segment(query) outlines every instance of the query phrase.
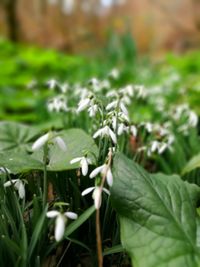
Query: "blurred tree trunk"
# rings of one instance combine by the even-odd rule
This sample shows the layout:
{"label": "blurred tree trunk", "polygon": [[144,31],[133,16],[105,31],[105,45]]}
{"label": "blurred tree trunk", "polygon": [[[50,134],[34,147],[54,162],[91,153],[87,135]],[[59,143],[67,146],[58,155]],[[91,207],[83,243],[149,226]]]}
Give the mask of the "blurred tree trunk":
{"label": "blurred tree trunk", "polygon": [[192,0],[193,5],[194,19],[195,24],[198,31],[200,31],[200,0]]}
{"label": "blurred tree trunk", "polygon": [[18,40],[19,24],[17,17],[17,0],[0,0],[0,3],[3,7],[5,12],[6,22],[8,29],[8,35],[9,39],[15,42],[19,41]]}

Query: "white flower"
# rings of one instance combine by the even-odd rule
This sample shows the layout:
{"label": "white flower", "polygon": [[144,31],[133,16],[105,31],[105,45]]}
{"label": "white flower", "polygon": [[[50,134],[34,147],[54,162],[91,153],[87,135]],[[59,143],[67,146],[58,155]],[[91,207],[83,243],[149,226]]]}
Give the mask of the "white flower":
{"label": "white flower", "polygon": [[103,175],[102,176],[106,175],[106,179],[109,186],[112,186],[113,184],[113,176],[111,170],[110,166],[109,168],[107,164],[104,164],[94,169],[91,173],[89,177],[92,178],[96,177],[99,174]]}
{"label": "white flower", "polygon": [[32,146],[32,150],[34,151],[38,150],[42,147],[47,143],[49,139],[50,133],[47,133],[45,134],[40,137],[34,142]]}
{"label": "white flower", "polygon": [[115,68],[111,70],[109,74],[109,78],[110,77],[114,79],[118,79],[120,74],[118,69]]}
{"label": "white flower", "polygon": [[64,141],[60,136],[56,136],[53,140],[59,147],[61,150],[66,151],[67,149],[66,145]]}
{"label": "white flower", "polygon": [[88,165],[91,164],[91,159],[86,157],[77,157],[70,161],[70,164],[74,164],[75,163],[80,162],[81,169],[83,176],[86,176],[88,172]]}
{"label": "white flower", "polygon": [[84,98],[86,99],[81,99],[79,103],[78,104],[77,113],[78,113],[84,110],[88,107],[89,107],[91,99],[89,98]]}
{"label": "white flower", "polygon": [[117,143],[117,139],[115,133],[108,127],[110,126],[106,126],[102,128],[101,128],[94,133],[93,137],[94,139],[98,137],[99,136],[104,137],[102,136],[106,136],[111,137],[111,138],[113,142],[114,143],[116,144]]}
{"label": "white flower", "polygon": [[38,150],[46,144],[47,142],[52,141],[58,145],[60,149],[63,149],[61,150],[66,151],[67,148],[65,143],[63,139],[61,137],[57,136],[56,137],[56,133],[49,132],[45,134],[40,137],[33,143],[32,147],[32,151],[34,151]]}
{"label": "white flower", "polygon": [[82,192],[82,196],[84,196],[88,194],[93,191],[92,197],[94,200],[94,204],[96,209],[99,209],[101,205],[102,199],[102,190],[106,193],[109,195],[110,195],[110,192],[105,188],[100,189],[102,188],[100,186],[96,186],[94,187],[90,187],[86,189]]}
{"label": "white flower", "polygon": [[54,90],[58,85],[59,88],[59,83],[56,81],[58,80],[52,79],[48,81],[47,84],[50,90]]}
{"label": "white flower", "polygon": [[20,198],[23,199],[25,196],[25,187],[23,182],[19,179],[14,179],[10,181],[6,181],[8,182],[4,183],[4,187],[8,187],[12,185],[14,186],[15,190],[17,190]]}
{"label": "white flower", "polygon": [[198,117],[196,113],[192,111],[190,111],[189,116],[189,121],[188,122],[191,127],[196,127],[198,123]]}
{"label": "white flower", "polygon": [[136,137],[137,135],[137,130],[136,126],[132,125],[130,127],[130,131],[133,136]]}
{"label": "white flower", "polygon": [[94,117],[96,114],[98,110],[98,105],[96,104],[92,104],[88,109],[89,115],[90,117]]}
{"label": "white flower", "polygon": [[58,112],[63,111],[67,112],[65,111],[69,111],[69,108],[67,107],[67,103],[65,98],[63,96],[59,96],[57,97],[56,97],[50,100],[49,101],[47,104],[47,108],[49,112],[54,112],[52,111]]}
{"label": "white flower", "polygon": [[70,212],[60,213],[59,211],[53,210],[48,212],[47,212],[46,216],[49,218],[56,218],[55,225],[55,230],[54,234],[55,236],[55,240],[58,242],[62,239],[65,231],[65,226],[67,221],[67,217],[68,218],[75,220],[78,217],[76,213]]}

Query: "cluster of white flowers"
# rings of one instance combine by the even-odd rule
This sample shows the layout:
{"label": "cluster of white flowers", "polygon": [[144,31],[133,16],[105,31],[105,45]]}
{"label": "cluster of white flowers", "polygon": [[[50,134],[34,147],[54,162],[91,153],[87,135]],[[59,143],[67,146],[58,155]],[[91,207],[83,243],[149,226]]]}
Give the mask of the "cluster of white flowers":
{"label": "cluster of white flowers", "polygon": [[178,124],[177,130],[185,135],[188,135],[189,133],[190,128],[194,128],[197,126],[198,122],[198,116],[194,111],[189,108],[188,104],[183,104],[172,108],[172,109],[169,113],[171,120]]}
{"label": "cluster of white flowers", "polygon": [[61,96],[57,96],[49,100],[48,99],[47,108],[49,112],[55,112],[53,111],[58,112],[65,112],[69,111],[69,109],[67,105],[67,101],[65,96],[63,95],[59,95]]}

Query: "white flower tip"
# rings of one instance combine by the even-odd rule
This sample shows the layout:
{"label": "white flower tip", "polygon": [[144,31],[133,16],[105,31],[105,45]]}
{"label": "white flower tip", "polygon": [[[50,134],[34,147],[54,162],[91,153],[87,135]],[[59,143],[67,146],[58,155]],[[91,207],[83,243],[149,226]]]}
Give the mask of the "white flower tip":
{"label": "white flower tip", "polygon": [[48,141],[49,137],[49,133],[46,134],[40,137],[33,143],[32,147],[32,151],[34,151],[39,150],[43,145],[44,147],[44,144]]}
{"label": "white flower tip", "polygon": [[72,212],[67,212],[63,213],[67,216],[66,217],[70,218],[69,219],[75,220],[79,217],[78,216],[76,213]]}

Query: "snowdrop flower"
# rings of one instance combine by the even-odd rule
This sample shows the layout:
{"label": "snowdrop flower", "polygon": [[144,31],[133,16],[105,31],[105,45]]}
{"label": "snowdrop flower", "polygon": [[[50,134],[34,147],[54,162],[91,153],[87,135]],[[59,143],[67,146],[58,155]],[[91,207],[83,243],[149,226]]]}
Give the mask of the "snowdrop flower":
{"label": "snowdrop flower", "polygon": [[50,100],[49,101],[47,105],[47,108],[49,112],[53,112],[54,111],[58,112],[63,111],[67,111],[70,109],[67,106],[67,104],[65,98],[62,96],[58,96],[60,97],[56,97]]}
{"label": "snowdrop flower", "polygon": [[192,111],[190,111],[189,116],[189,121],[188,122],[191,127],[196,127],[198,123],[198,117],[196,113]]}
{"label": "snowdrop flower", "polygon": [[42,147],[47,143],[51,141],[52,141],[58,145],[61,150],[66,151],[67,148],[65,143],[63,139],[55,134],[51,132],[49,132],[45,134],[40,137],[33,143],[32,147],[32,151],[34,151],[38,150]]}
{"label": "snowdrop flower", "polygon": [[60,136],[57,136],[53,138],[54,143],[56,143],[61,150],[66,151],[67,149],[66,145],[64,141]]}
{"label": "snowdrop flower", "polygon": [[25,187],[23,181],[22,181],[19,179],[15,179],[8,181],[4,183],[4,187],[8,187],[12,185],[14,186],[15,190],[17,190],[20,198],[23,199],[25,196]]}
{"label": "snowdrop flower", "polygon": [[130,131],[133,136],[136,137],[137,135],[137,130],[136,126],[132,125],[130,127]]}
{"label": "snowdrop flower", "polygon": [[106,126],[102,128],[101,128],[94,133],[93,137],[94,139],[98,137],[99,136],[104,137],[102,136],[106,136],[111,137],[112,140],[115,145],[117,143],[117,139],[115,133],[108,127],[110,126]]}
{"label": "snowdrop flower", "polygon": [[101,205],[102,199],[102,191],[103,191],[109,195],[110,195],[110,193],[106,188],[102,188],[102,190],[100,186],[96,186],[94,187],[90,187],[86,189],[82,192],[82,196],[84,196],[88,194],[93,191],[92,197],[94,200],[94,204],[96,209],[99,209]]}
{"label": "snowdrop flower", "polygon": [[67,218],[75,220],[78,217],[76,213],[72,212],[59,213],[61,212],[54,210],[50,211],[48,211],[46,215],[49,218],[56,218],[55,225],[55,230],[54,234],[55,236],[55,240],[58,242],[62,239],[65,231],[65,227],[67,220]]}
{"label": "snowdrop flower", "polygon": [[75,163],[80,162],[80,165],[83,176],[86,176],[88,172],[88,165],[92,163],[90,158],[84,157],[79,157],[72,159],[70,162],[70,164],[74,164]]}
{"label": "snowdrop flower", "polygon": [[113,184],[113,177],[110,166],[106,165],[108,164],[104,164],[96,168],[91,172],[89,177],[92,178],[96,177],[99,174],[103,175],[102,176],[106,175],[106,179],[109,186],[112,186]]}
{"label": "snowdrop flower", "polygon": [[89,107],[91,99],[87,97],[88,98],[83,99],[82,98],[78,104],[77,113],[78,113],[84,110]]}
{"label": "snowdrop flower", "polygon": [[57,87],[59,87],[59,84],[57,80],[53,79],[52,79],[47,82],[47,86],[48,86],[50,90],[53,90]]}
{"label": "snowdrop flower", "polygon": [[33,143],[32,147],[32,151],[34,151],[38,150],[42,147],[48,142],[50,135],[50,133],[47,133],[45,134],[40,137]]}
{"label": "snowdrop flower", "polygon": [[118,79],[120,74],[118,69],[115,68],[111,70],[109,74],[109,78],[110,77],[115,80]]}

